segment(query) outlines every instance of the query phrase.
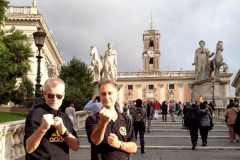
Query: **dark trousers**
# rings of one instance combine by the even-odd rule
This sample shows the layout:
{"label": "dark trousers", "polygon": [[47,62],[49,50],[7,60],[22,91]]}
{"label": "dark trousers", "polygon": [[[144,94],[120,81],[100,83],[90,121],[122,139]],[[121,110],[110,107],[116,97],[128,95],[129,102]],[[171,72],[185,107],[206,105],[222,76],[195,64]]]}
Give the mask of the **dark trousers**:
{"label": "dark trousers", "polygon": [[139,131],[140,139],[141,152],[144,152],[144,147],[145,143],[144,136],[146,129],[145,123],[139,123],[141,124],[135,123],[133,123],[133,125],[135,133],[135,138],[137,141],[137,136]]}
{"label": "dark trousers", "polygon": [[162,113],[162,120],[165,121],[167,120],[167,113]]}
{"label": "dark trousers", "polygon": [[207,144],[207,140],[209,129],[209,127],[207,126],[201,126],[200,129],[200,133],[203,144],[205,141]]}
{"label": "dark trousers", "polygon": [[191,139],[192,145],[196,145],[195,146],[197,145],[198,135],[198,127],[194,126],[189,126],[189,128]]}

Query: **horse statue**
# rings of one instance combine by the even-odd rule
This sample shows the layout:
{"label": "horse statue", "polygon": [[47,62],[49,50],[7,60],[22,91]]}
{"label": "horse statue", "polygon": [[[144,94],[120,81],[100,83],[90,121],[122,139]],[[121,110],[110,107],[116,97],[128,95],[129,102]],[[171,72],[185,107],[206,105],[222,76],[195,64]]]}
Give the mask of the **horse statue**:
{"label": "horse statue", "polygon": [[96,46],[91,46],[90,50],[90,54],[93,58],[91,62],[92,67],[94,75],[94,81],[100,81],[102,76],[102,70],[103,66],[101,62],[98,57],[98,54]]}
{"label": "horse statue", "polygon": [[226,64],[227,63],[223,62],[223,58],[222,54],[223,48],[223,43],[222,41],[218,41],[216,49],[216,53],[213,59],[211,61],[210,59],[209,68],[209,78],[214,78],[219,79],[220,77],[219,73],[220,69],[220,67]]}

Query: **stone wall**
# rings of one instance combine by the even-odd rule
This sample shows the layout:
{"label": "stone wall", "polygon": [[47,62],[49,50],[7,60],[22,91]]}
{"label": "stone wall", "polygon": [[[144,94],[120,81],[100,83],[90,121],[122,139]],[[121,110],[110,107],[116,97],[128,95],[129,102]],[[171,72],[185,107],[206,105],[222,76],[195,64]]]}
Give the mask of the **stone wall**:
{"label": "stone wall", "polygon": [[1,107],[0,105],[0,112],[13,112],[24,113],[28,113],[30,108],[22,107]]}

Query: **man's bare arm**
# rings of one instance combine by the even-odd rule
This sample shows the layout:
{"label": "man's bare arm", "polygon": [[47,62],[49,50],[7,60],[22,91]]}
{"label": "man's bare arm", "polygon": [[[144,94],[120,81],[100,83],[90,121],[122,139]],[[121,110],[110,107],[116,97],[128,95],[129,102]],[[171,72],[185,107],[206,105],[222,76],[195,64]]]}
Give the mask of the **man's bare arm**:
{"label": "man's bare arm", "polygon": [[45,129],[41,128],[41,125],[26,141],[26,151],[27,153],[31,153],[34,152],[39,145],[43,137],[47,131],[49,129]]}
{"label": "man's bare arm", "polygon": [[103,123],[100,121],[97,126],[95,130],[92,132],[91,137],[91,141],[96,145],[100,144],[102,141],[104,137],[104,135],[107,125],[106,123]]}

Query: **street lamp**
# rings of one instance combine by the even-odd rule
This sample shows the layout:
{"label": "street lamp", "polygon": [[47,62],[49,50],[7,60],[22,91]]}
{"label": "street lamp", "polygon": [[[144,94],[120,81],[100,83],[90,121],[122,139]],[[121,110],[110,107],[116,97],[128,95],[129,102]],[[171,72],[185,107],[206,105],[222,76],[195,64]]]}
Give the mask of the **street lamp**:
{"label": "street lamp", "polygon": [[215,100],[214,97],[215,99],[214,94],[214,89],[215,85],[214,87],[215,77],[212,77],[212,89],[213,87],[212,96],[212,102],[214,107],[215,105]]}
{"label": "street lamp", "polygon": [[38,27],[37,30],[37,32],[34,32],[33,35],[35,43],[36,47],[37,45],[38,51],[38,55],[36,56],[37,60],[37,75],[36,82],[37,82],[35,86],[35,98],[31,109],[35,109],[33,108],[38,104],[42,103],[42,101],[41,97],[42,93],[41,89],[42,85],[40,84],[41,80],[40,69],[41,58],[42,58],[41,54],[41,50],[44,45],[45,37],[46,37],[46,33],[41,31],[41,27]]}

